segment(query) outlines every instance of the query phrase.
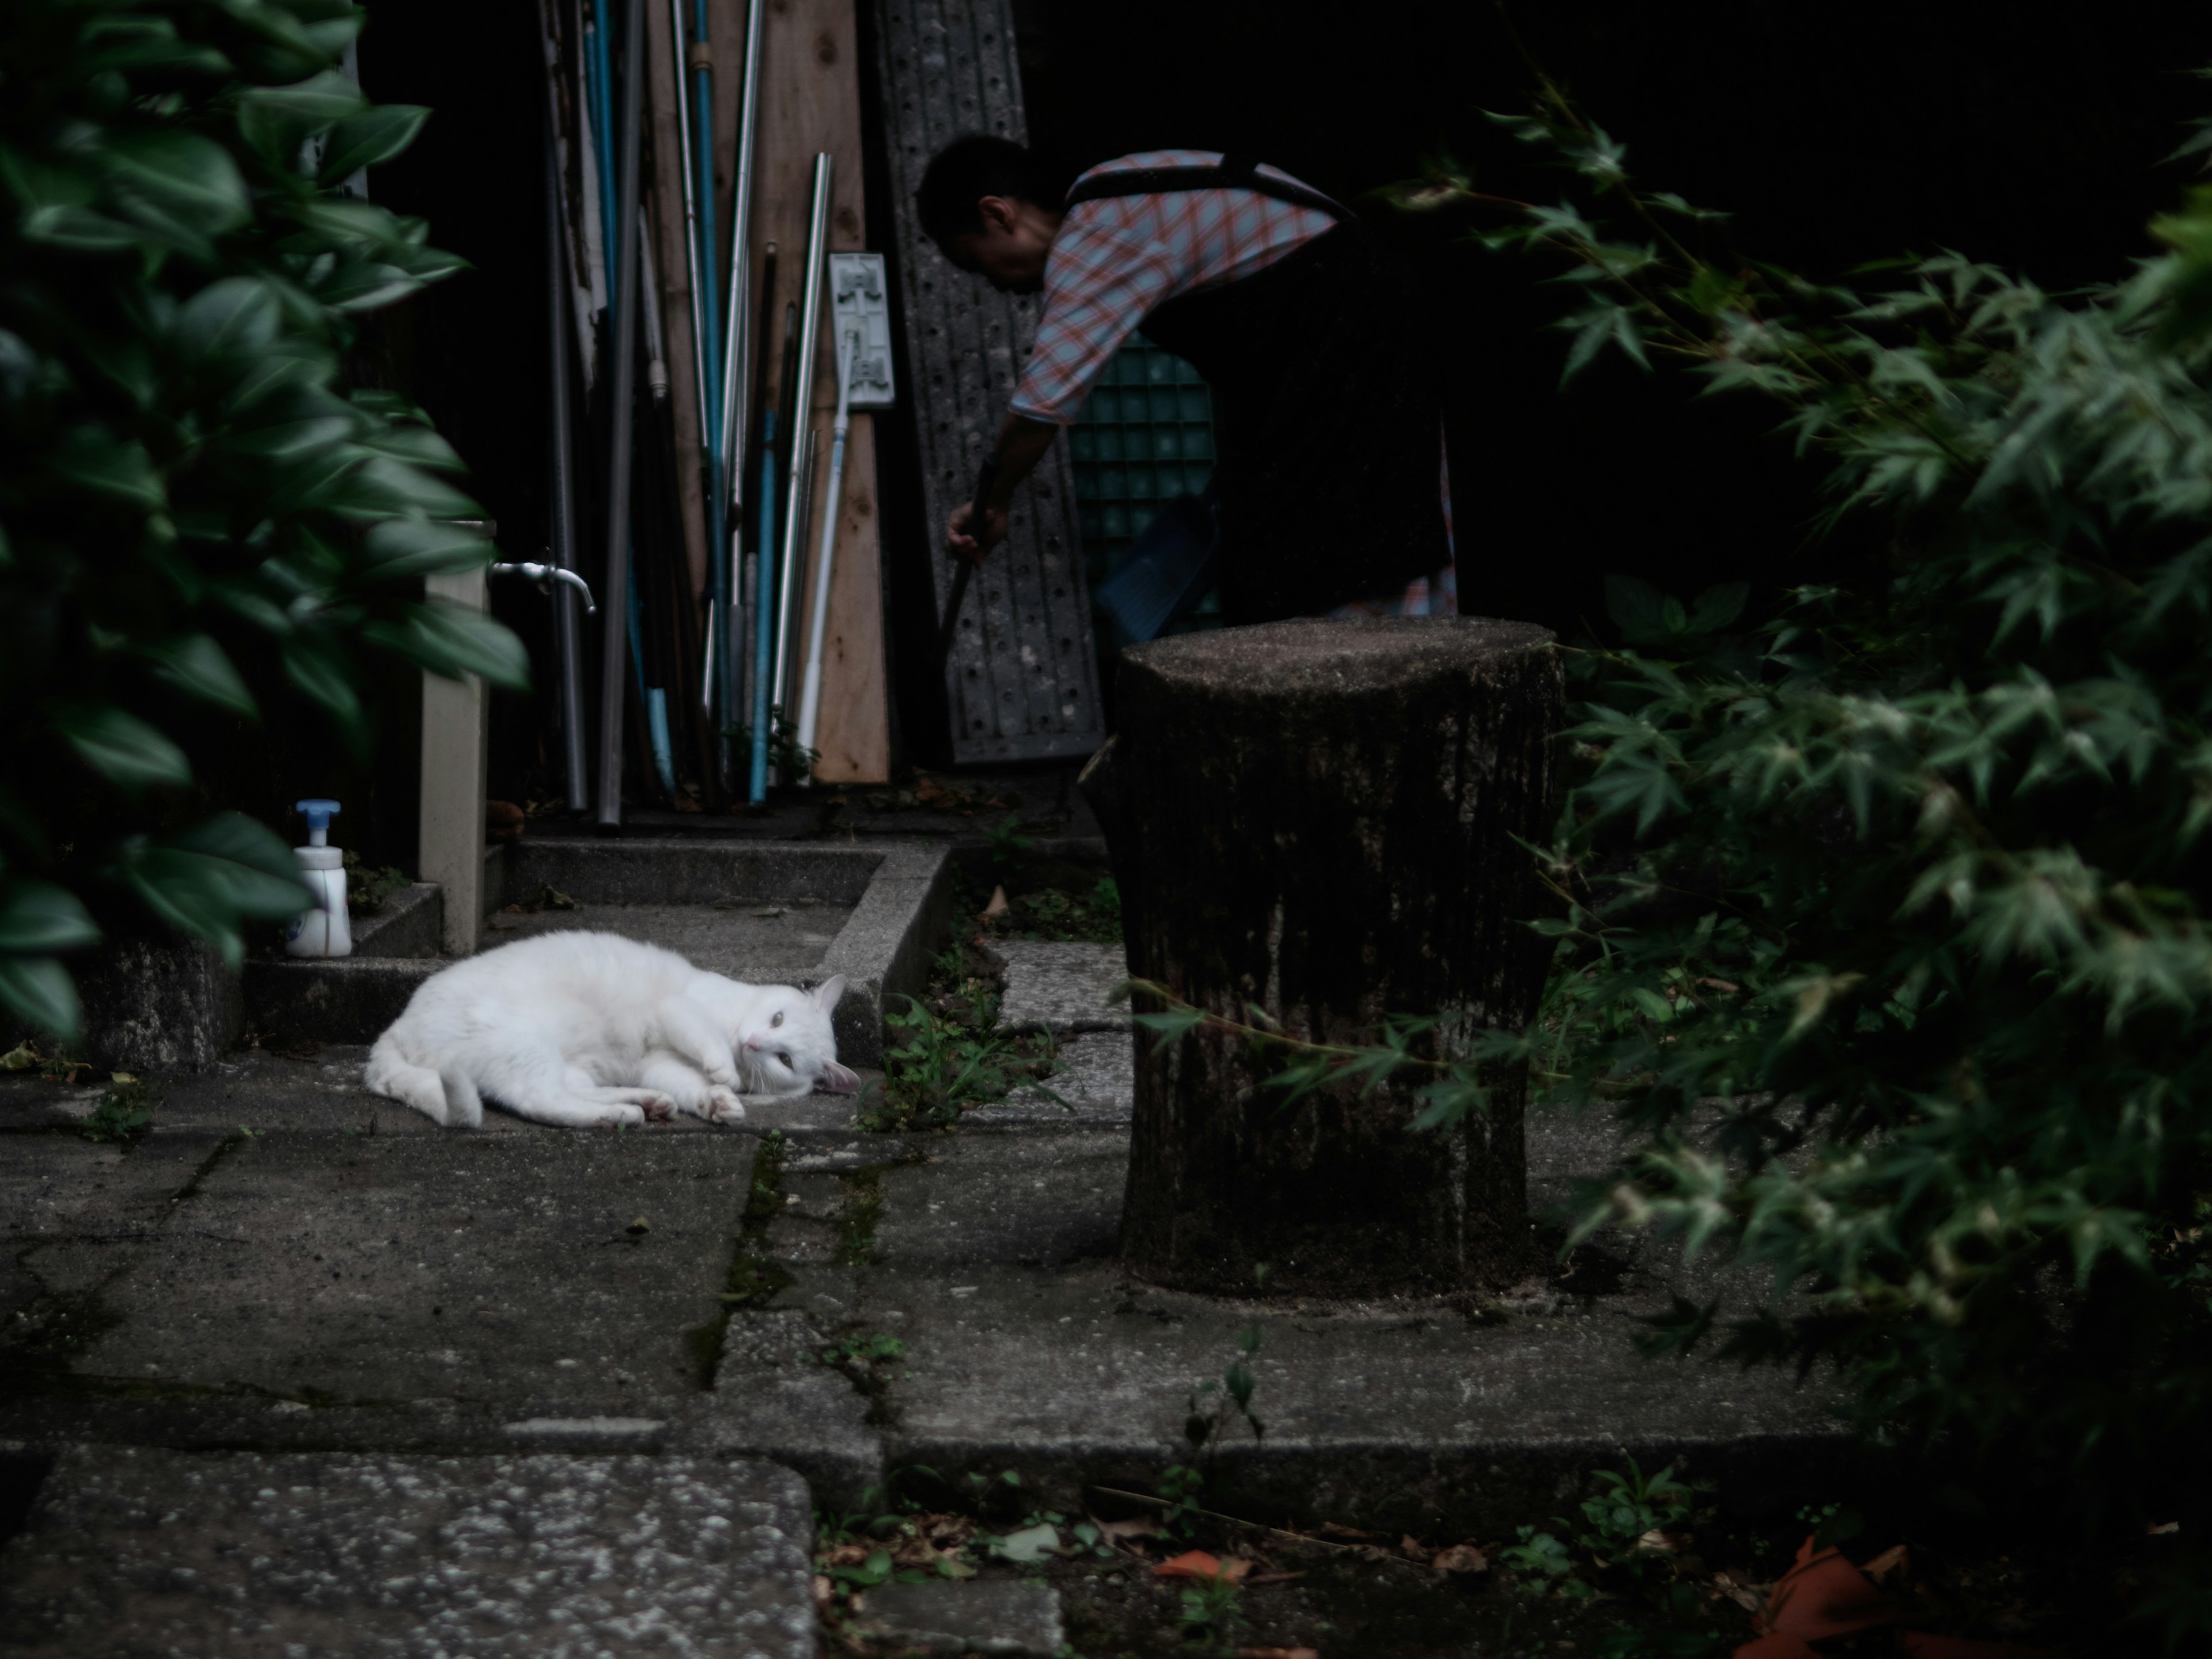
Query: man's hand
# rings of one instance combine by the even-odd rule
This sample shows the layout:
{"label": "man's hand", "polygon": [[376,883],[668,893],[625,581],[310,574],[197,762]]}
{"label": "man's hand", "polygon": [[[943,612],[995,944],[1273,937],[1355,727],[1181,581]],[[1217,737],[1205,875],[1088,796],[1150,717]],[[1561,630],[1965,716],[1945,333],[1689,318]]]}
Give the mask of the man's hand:
{"label": "man's hand", "polygon": [[1007,513],[996,506],[988,509],[981,541],[969,529],[974,505],[969,501],[955,508],[947,523],[947,544],[952,554],[978,562],[988,554],[989,550],[1005,539],[1007,532]]}
{"label": "man's hand", "polygon": [[1009,413],[1000,429],[994,452],[1001,463],[980,540],[971,531],[972,501],[958,506],[950,515],[946,526],[948,551],[955,556],[979,563],[1007,534],[1011,500],[1019,482],[1027,477],[1044,455],[1060,428]]}

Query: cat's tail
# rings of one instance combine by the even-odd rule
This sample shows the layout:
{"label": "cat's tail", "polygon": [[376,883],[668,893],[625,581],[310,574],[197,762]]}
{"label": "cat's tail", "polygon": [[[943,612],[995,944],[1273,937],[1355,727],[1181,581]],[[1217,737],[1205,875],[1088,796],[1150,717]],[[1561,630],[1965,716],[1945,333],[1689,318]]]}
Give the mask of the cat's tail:
{"label": "cat's tail", "polygon": [[363,1078],[369,1090],[415,1109],[441,1126],[479,1127],[482,1121],[482,1100],[470,1079],[457,1071],[445,1076],[410,1061],[402,1051],[392,1031],[386,1031],[372,1048]]}

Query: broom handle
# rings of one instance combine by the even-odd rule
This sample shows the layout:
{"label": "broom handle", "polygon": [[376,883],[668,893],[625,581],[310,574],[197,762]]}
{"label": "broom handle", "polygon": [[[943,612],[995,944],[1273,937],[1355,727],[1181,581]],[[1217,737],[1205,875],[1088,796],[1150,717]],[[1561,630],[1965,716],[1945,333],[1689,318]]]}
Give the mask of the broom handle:
{"label": "broom handle", "polygon": [[939,653],[941,659],[947,659],[957,635],[958,617],[970,580],[985,551],[982,543],[989,502],[1001,465],[1000,457],[994,452],[986,457],[981,467],[968,524],[968,532],[979,544],[973,556],[961,556],[939,635]]}

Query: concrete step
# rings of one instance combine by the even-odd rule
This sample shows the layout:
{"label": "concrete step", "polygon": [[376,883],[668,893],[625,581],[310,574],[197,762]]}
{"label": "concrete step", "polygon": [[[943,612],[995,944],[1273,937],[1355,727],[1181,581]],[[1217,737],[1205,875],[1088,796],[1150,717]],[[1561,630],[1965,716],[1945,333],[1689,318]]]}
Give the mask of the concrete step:
{"label": "concrete step", "polygon": [[501,1455],[458,1457],[329,1453],[195,1452],[74,1443],[57,1457],[25,1530],[0,1557],[0,1620],[10,1651],[225,1659],[245,1653],[490,1656],[679,1652],[711,1659],[811,1659],[817,1649],[810,1583],[811,1504],[802,1480],[772,1463],[633,1456]]}
{"label": "concrete step", "polygon": [[[842,973],[848,986],[835,1017],[841,1060],[872,1066],[883,1052],[883,1014],[902,995],[920,994],[951,900],[948,854],[942,847],[899,842],[858,846],[541,837],[496,850],[499,876],[486,890],[525,908],[494,910],[485,934],[486,947],[543,932],[577,928],[609,931],[674,949],[700,967],[752,982],[817,983]],[[337,1043],[369,1042],[397,1018],[418,985],[447,963],[436,952],[443,902],[434,887],[416,885],[387,901],[386,910],[365,916],[354,957],[324,962],[271,956],[248,962],[242,987],[248,1028]],[[550,890],[574,908],[538,908]]]}

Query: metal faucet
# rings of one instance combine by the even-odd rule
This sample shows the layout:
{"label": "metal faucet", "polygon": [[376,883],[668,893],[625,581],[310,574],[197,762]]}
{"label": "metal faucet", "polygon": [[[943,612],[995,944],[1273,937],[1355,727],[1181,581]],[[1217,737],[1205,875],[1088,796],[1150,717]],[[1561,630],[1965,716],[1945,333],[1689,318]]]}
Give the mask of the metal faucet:
{"label": "metal faucet", "polygon": [[550,592],[550,583],[564,582],[573,586],[580,594],[588,616],[596,615],[596,606],[591,590],[582,577],[574,572],[556,565],[534,562],[495,562],[489,567],[492,574],[517,574],[538,584]]}

